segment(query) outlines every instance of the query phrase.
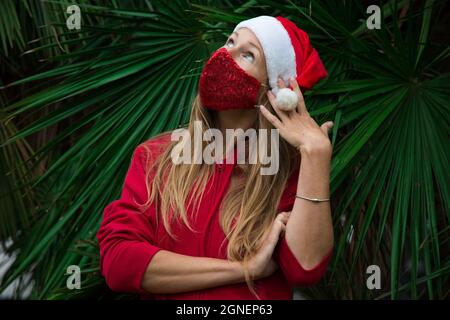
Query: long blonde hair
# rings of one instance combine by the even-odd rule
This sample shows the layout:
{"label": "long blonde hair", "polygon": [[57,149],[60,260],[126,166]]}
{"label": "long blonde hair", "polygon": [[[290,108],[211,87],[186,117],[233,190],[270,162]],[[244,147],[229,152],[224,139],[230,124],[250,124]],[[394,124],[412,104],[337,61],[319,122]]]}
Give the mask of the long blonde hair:
{"label": "long blonde hair", "polygon": [[[294,168],[298,165],[299,155],[295,148],[280,137],[279,146],[279,156],[280,164],[278,172],[273,175],[261,175],[260,170],[262,166],[258,159],[257,163],[249,165],[243,170],[244,179],[237,179],[229,188],[220,206],[220,225],[228,240],[227,257],[230,261],[241,261],[244,267],[246,282],[251,292],[259,299],[248,271],[248,262],[254,254],[258,251],[269,231],[277,212],[277,208],[288,178]],[[171,141],[157,159],[153,159],[148,163],[146,180],[149,197],[144,206],[155,204],[158,215],[160,214],[166,231],[172,238],[176,239],[176,235],[171,230],[172,219],[180,219],[190,230],[195,232],[191,226],[186,207],[192,204],[197,207],[205,190],[205,186],[214,171],[214,165],[202,163],[198,164],[180,164],[174,165],[171,158],[171,151],[178,141]],[[189,123],[187,128],[193,141],[194,134],[194,121],[201,121],[203,133],[208,129],[218,127],[212,110],[202,107],[198,93],[193,102],[192,110]],[[260,92],[258,99],[258,104],[264,104],[273,114],[273,109],[268,100],[265,89]],[[259,113],[256,123],[257,128],[274,129],[272,125]],[[153,179],[151,182],[150,171],[155,170]],[[204,141],[203,148],[207,145]]]}

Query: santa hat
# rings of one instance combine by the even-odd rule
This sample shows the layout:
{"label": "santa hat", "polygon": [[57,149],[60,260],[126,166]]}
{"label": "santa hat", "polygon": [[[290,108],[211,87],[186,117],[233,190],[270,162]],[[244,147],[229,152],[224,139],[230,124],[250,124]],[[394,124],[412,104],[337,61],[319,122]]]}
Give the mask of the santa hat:
{"label": "santa hat", "polygon": [[279,77],[289,86],[289,77],[295,77],[301,89],[310,89],[319,81],[328,75],[326,70],[317,52],[310,43],[308,35],[291,21],[280,16],[273,17],[263,15],[240,22],[234,29],[234,31],[244,27],[250,29],[257,37],[263,49],[265,57],[269,83],[271,90],[277,98],[277,103],[280,108],[284,110],[292,110],[297,106],[298,98],[296,94],[289,88],[279,90],[277,85],[277,81]]}

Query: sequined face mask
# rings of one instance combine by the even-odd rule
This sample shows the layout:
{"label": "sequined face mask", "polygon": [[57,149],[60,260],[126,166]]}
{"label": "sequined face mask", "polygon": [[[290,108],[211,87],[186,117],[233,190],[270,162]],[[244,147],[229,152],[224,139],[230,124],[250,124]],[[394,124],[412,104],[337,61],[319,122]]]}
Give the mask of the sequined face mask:
{"label": "sequined face mask", "polygon": [[240,109],[249,109],[254,108],[257,103],[258,98],[258,94],[261,84],[257,79],[249,74],[236,63],[226,48],[220,48],[210,57],[203,70],[199,82],[199,92],[202,105],[206,108],[215,110]]}

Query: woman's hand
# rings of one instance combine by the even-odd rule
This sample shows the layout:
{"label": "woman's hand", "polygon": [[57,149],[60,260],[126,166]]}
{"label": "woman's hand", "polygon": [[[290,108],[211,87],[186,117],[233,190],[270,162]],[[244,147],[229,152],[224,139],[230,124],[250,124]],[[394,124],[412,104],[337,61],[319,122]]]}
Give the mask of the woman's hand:
{"label": "woman's hand", "polygon": [[[328,137],[328,130],[332,128],[334,122],[328,121],[319,126],[311,116],[306,108],[303,96],[296,80],[291,77],[290,85],[298,96],[299,102],[296,109],[291,111],[283,111],[278,108],[276,102],[276,98],[270,90],[267,93],[270,103],[280,119],[279,119],[262,105],[260,105],[260,109],[263,115],[275,128],[279,129],[280,134],[283,138],[300,151],[304,150],[309,151],[317,150],[324,151],[331,154],[332,150],[331,143]],[[279,78],[278,83],[278,88],[284,88],[285,86],[283,81]]]}
{"label": "woman's hand", "polygon": [[285,231],[287,221],[288,221],[290,212],[282,212],[277,215],[272,224],[271,229],[264,241],[262,246],[254,257],[253,256],[249,263],[249,268],[251,276],[255,279],[266,277],[270,275],[275,272],[278,267],[277,263],[272,259],[273,252],[278,242],[280,234]]}

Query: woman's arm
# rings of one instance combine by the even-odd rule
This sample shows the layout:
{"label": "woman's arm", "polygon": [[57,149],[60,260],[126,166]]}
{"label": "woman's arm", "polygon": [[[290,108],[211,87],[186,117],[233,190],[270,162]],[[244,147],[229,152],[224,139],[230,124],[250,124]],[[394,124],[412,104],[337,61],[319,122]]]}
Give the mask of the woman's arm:
{"label": "woman's arm", "polygon": [[[263,106],[259,106],[262,113],[279,131],[281,136],[293,146],[298,149],[301,154],[301,162],[297,190],[298,195],[311,198],[329,198],[330,166],[332,151],[332,146],[328,136],[328,131],[332,126],[331,120],[319,126],[309,114],[297,81],[292,77],[289,84],[297,94],[299,99],[297,109],[287,112],[280,110],[277,105],[275,97],[270,90],[267,95],[280,120]],[[332,249],[334,240],[330,206],[330,202],[321,202],[315,203],[304,199],[296,198],[286,228],[286,242],[304,269],[312,269],[322,261]],[[281,89],[285,87],[284,82],[280,79],[278,84]]]}
{"label": "woman's arm", "polygon": [[[153,257],[146,270],[142,280],[141,288],[150,293],[170,294],[203,289],[225,285],[243,282],[245,281],[244,270],[241,262],[204,257],[193,257],[179,254],[164,250],[159,250]],[[275,248],[280,238],[280,234],[284,231],[288,216],[284,213],[278,215],[272,224],[271,230],[268,234],[262,246],[255,256],[249,262],[249,271],[254,280],[258,279],[271,275],[278,267],[272,257]]]}
{"label": "woman's arm", "polygon": [[[301,265],[306,269],[311,269],[318,265],[333,248],[333,230],[330,205],[330,202],[313,202],[296,197],[289,220],[286,226],[286,241],[289,246]],[[301,161],[300,170],[297,187],[297,194],[308,197],[321,198],[329,198],[329,183],[331,151],[331,145],[329,148],[319,149],[304,149],[301,153]]]}
{"label": "woman's arm", "polygon": [[244,275],[242,267],[239,262],[234,262],[222,259],[203,257],[195,257],[179,254],[165,250],[161,250],[156,253],[151,262],[148,266],[142,280],[142,287],[146,292],[160,294],[168,294],[199,290],[230,284],[239,283],[244,281]]}
{"label": "woman's arm", "polygon": [[[280,243],[274,253],[274,259],[279,265],[289,285],[293,287],[311,286],[319,282],[323,277],[327,269],[332,257],[332,249],[330,248],[327,255],[318,263],[314,263],[310,266],[297,257],[298,253],[292,250],[286,240],[286,234],[280,239]],[[289,178],[278,207],[278,211],[287,211],[290,217],[294,206],[297,201],[296,196],[298,192],[298,184],[300,167],[293,172]],[[293,224],[289,223],[290,229]],[[309,221],[306,225],[308,226]],[[291,234],[292,230],[289,231]],[[294,218],[293,220],[298,220]]]}

